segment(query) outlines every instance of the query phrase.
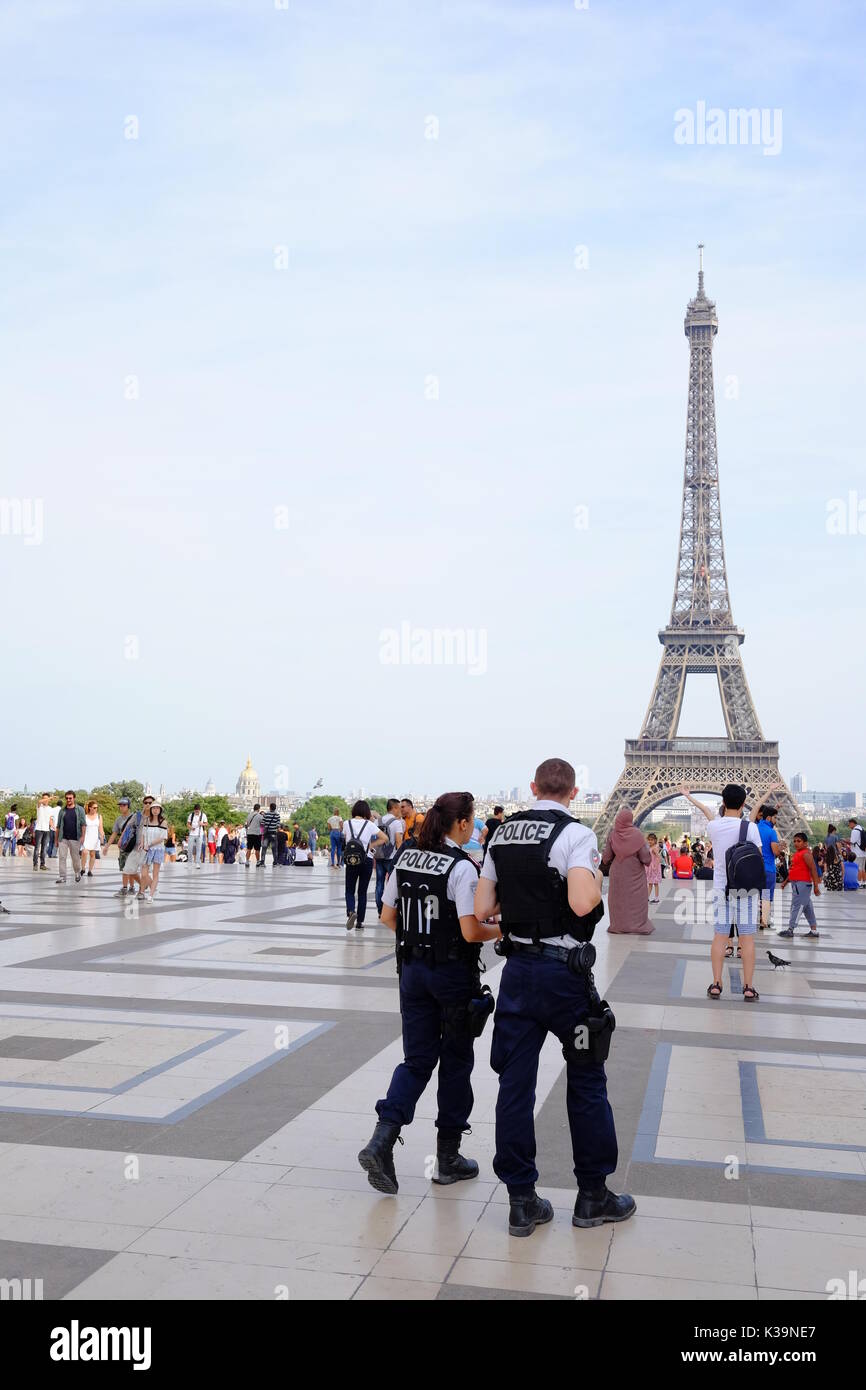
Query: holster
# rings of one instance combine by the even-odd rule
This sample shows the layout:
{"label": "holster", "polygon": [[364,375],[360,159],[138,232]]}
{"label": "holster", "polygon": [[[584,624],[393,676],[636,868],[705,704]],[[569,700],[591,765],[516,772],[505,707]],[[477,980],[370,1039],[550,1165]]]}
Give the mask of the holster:
{"label": "holster", "polygon": [[596,956],[595,948],[588,942],[570,951],[567,964],[571,972],[584,978],[588,989],[590,1004],[590,1011],[586,1019],[575,1028],[574,1036],[563,1043],[563,1054],[567,1064],[604,1063],[609,1055],[613,1033],[616,1026],[615,1016],[608,1002],[600,999],[594,983],[592,969]]}
{"label": "holster", "polygon": [[476,987],[472,997],[463,1003],[442,1006],[441,1011],[442,1016],[441,1035],[444,1039],[460,1039],[480,1037],[495,1005],[495,1001],[489,986]]}

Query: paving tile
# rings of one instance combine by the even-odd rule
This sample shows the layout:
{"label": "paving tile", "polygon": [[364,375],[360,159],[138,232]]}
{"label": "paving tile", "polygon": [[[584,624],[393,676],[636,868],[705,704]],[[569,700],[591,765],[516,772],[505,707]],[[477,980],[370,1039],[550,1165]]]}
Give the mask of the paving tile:
{"label": "paving tile", "polygon": [[607,1268],[611,1272],[654,1275],[689,1280],[705,1280],[708,1273],[712,1273],[714,1283],[748,1285],[755,1283],[751,1230],[742,1225],[723,1225],[717,1221],[688,1221],[639,1215],[630,1220],[615,1226]]}

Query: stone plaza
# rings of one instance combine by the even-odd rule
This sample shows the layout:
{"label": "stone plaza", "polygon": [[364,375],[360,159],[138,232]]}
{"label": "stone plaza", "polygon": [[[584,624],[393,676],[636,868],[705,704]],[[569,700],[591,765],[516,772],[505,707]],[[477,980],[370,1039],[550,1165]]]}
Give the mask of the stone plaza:
{"label": "stone plaza", "polygon": [[[442,1188],[429,1182],[435,1150],[435,1078],[396,1151],[399,1196],[374,1193],[356,1161],[402,1047],[392,934],[378,924],[371,893],[366,930],[346,933],[342,874],[327,869],[167,865],[156,904],[118,900],[116,860],[103,860],[94,879],[59,886],[21,859],[0,863],[0,897],[11,915],[0,918],[0,1279],[40,1281],[45,1299],[598,1299],[819,1300],[866,1266],[866,891],[818,897],[819,943],[759,933],[756,1004],[744,1004],[737,961],[726,962],[722,1001],[707,1001],[710,935],[700,883],[664,882],[652,937],[610,936],[598,927],[596,981],[616,1012],[617,1028],[607,1068],[621,1159],[609,1186],[635,1194],[638,1214],[623,1225],[576,1231],[571,1224],[574,1186],[565,1104],[565,1066],[558,1042],[550,1037],[540,1059],[536,1108],[540,1192],[554,1201],[555,1220],[525,1240],[508,1236],[506,1194],[492,1172],[496,1078],[489,1066],[490,1026],[476,1045],[472,1131],[462,1149],[481,1163],[479,1179]],[[485,946],[486,980],[495,993],[503,961]],[[776,926],[787,925],[788,893],[777,895]],[[773,971],[767,947],[791,964]]]}

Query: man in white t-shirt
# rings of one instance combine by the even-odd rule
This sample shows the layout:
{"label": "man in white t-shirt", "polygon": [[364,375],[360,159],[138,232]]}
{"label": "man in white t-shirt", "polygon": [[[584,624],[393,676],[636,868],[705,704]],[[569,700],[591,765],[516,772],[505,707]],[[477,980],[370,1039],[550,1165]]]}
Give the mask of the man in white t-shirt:
{"label": "man in white t-shirt", "polygon": [[46,870],[45,858],[50,841],[51,829],[56,826],[56,814],[50,803],[50,797],[48,793],[43,793],[36,810],[36,820],[34,830],[34,842],[33,869]]}
{"label": "man in white t-shirt", "polygon": [[188,863],[199,867],[201,863],[204,836],[208,826],[208,817],[197,802],[192,811],[187,817],[188,837]]}
{"label": "man in white t-shirt", "polygon": [[856,818],[852,817],[848,821],[850,832],[850,840],[851,850],[856,858],[859,883],[861,887],[866,886],[866,830],[857,822]]}
{"label": "man in white t-shirt", "polygon": [[386,802],[386,814],[379,819],[379,828],[387,833],[388,843],[377,848],[374,854],[376,877],[375,898],[380,921],[382,916],[383,896],[386,883],[394,863],[397,852],[402,844],[404,836],[404,822],[399,816],[400,802],[395,798],[388,798]]}
{"label": "man in white t-shirt", "polygon": [[[760,893],[728,898],[726,853],[739,841],[744,806],[747,796],[746,788],[738,784],[727,784],[722,793],[722,805],[717,813],[696,800],[685,786],[679,791],[695,806],[708,822],[707,833],[713,849],[713,891],[714,934],[711,952],[713,980],[707,992],[709,998],[718,999],[722,992],[723,965],[732,923],[736,920],[743,972],[743,997],[746,1002],[756,1002],[759,997],[753,985],[755,962],[755,940],[760,898]],[[777,781],[755,798],[745,838],[763,853],[762,841],[756,823],[762,803],[770,793],[783,785]]]}

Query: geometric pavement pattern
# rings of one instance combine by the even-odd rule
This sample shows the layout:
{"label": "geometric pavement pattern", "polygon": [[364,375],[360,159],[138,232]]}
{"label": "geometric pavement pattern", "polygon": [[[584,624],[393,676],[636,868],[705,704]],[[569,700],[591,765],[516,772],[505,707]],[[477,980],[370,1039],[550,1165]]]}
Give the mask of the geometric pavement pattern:
{"label": "geometric pavement pattern", "polygon": [[[342,875],[321,864],[309,870],[165,865],[157,904],[140,908],[116,898],[116,859],[103,860],[94,879],[59,887],[24,860],[0,862],[0,896],[12,915],[0,918],[0,1279],[41,1279],[45,1298],[132,1299],[527,1299],[826,1298],[828,1281],[866,1272],[866,892],[823,895],[816,900],[820,942],[758,940],[757,1004],[744,1005],[737,962],[726,962],[724,995],[707,1002],[709,928],[705,884],[664,881],[652,937],[597,934],[596,983],[615,1008],[617,1026],[607,1070],[619,1141],[619,1166],[609,1185],[636,1195],[639,1213],[624,1225],[576,1231],[562,1053],[550,1038],[541,1056],[536,1105],[540,1190],[553,1201],[556,1218],[525,1241],[507,1236],[506,1194],[491,1170],[496,1079],[489,1066],[490,1026],[476,1045],[472,1131],[462,1147],[481,1164],[478,1180],[441,1189],[427,1180],[435,1144],[435,1086],[428,1088],[396,1154],[400,1195],[388,1199],[372,1191],[355,1158],[375,1123],[374,1107],[402,1053],[392,934],[378,924],[371,892],[366,931],[346,934]],[[485,946],[486,981],[496,993],[502,962]],[[768,944],[792,964],[774,973],[765,958]],[[776,923],[787,924],[788,896],[777,896]]]}

